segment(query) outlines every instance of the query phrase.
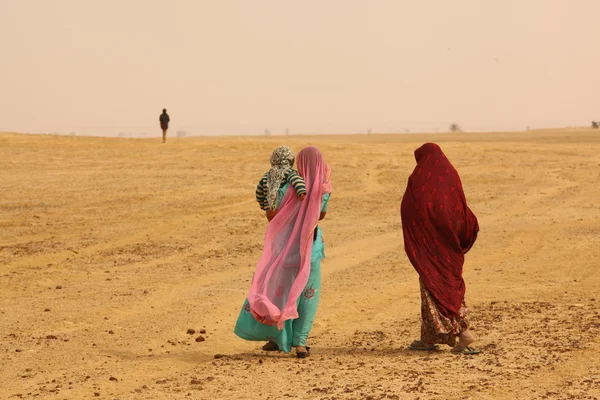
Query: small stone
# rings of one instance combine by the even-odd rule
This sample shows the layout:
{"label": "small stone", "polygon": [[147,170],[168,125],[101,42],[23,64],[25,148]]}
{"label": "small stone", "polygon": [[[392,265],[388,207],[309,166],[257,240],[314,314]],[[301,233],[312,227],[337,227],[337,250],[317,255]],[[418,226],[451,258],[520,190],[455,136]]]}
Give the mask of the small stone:
{"label": "small stone", "polygon": [[193,335],[196,331],[194,329],[190,328],[188,328],[186,333],[190,335]]}
{"label": "small stone", "polygon": [[112,376],[108,379],[111,381],[118,382],[118,379],[116,377],[112,377]]}
{"label": "small stone", "polygon": [[206,330],[204,329],[202,329],[198,332],[201,334],[206,334]]}
{"label": "small stone", "polygon": [[222,354],[215,354],[214,357],[216,359],[220,359],[226,356]]}
{"label": "small stone", "polygon": [[167,380],[165,379],[160,379],[162,380],[158,380],[157,379],[156,384],[166,384],[167,382]]}
{"label": "small stone", "polygon": [[114,334],[114,331],[113,330],[109,330],[108,333],[110,334]]}
{"label": "small stone", "polygon": [[51,340],[55,340],[59,338],[58,337],[54,335],[47,335],[46,338],[47,339]]}
{"label": "small stone", "polygon": [[98,392],[94,392],[94,396],[97,397],[101,396],[100,395],[100,393]]}
{"label": "small stone", "polygon": [[48,312],[52,311],[48,308],[44,309],[44,312]]}
{"label": "small stone", "polygon": [[195,385],[197,385],[203,383],[199,380],[195,378],[193,378],[192,380],[191,378],[190,384]]}
{"label": "small stone", "polygon": [[20,349],[15,349],[15,352],[19,353],[23,351]]}
{"label": "small stone", "polygon": [[258,363],[259,361],[259,364],[262,364],[263,363],[263,359],[259,359]]}
{"label": "small stone", "polygon": [[197,342],[204,342],[206,340],[203,336],[199,336],[194,340]]}
{"label": "small stone", "polygon": [[61,289],[64,288],[60,285],[57,285],[56,288],[57,289]]}

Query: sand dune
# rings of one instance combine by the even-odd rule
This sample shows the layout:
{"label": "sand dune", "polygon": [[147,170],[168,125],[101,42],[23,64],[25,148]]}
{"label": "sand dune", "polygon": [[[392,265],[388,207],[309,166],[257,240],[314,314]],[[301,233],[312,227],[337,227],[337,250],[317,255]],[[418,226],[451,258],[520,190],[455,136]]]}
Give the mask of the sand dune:
{"label": "sand dune", "polygon": [[[287,137],[193,138],[170,141],[68,137],[0,134],[0,398],[214,399],[600,399],[600,132],[573,129],[519,133],[436,135],[292,136]],[[266,221],[252,198],[256,182],[267,169],[270,151],[283,142],[298,150],[309,144],[319,146],[333,170],[333,194],[324,228],[327,258],[323,262],[323,294],[311,341],[313,356],[299,361],[291,355],[261,353],[259,343],[244,342],[233,334],[233,327],[261,250]],[[476,357],[453,357],[446,348],[434,353],[414,354],[405,348],[419,333],[419,293],[417,276],[403,253],[399,208],[407,178],[414,165],[413,150],[424,141],[438,141],[460,173],[470,206],[480,219],[480,238],[466,260],[465,276],[473,329],[483,354]]]}

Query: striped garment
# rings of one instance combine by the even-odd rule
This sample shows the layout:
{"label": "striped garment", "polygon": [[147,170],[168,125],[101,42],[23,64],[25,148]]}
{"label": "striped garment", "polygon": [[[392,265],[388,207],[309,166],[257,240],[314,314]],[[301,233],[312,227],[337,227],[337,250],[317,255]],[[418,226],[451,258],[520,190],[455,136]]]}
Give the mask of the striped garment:
{"label": "striped garment", "polygon": [[[304,179],[293,169],[290,168],[285,171],[284,175],[284,179],[281,184],[283,187],[286,183],[290,183],[294,188],[297,194],[298,195],[307,193]],[[256,200],[259,204],[261,209],[265,211],[269,209],[269,206],[267,198],[267,179],[268,173],[265,173],[258,183],[256,190]]]}

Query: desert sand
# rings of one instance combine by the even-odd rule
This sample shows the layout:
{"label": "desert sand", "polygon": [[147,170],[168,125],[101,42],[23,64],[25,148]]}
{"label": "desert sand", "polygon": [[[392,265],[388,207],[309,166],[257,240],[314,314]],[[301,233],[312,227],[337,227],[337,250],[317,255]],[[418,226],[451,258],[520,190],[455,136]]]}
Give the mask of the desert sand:
{"label": "desert sand", "polygon": [[[0,398],[5,399],[287,399],[600,399],[600,132],[583,129],[478,134],[239,137],[170,139],[164,146],[158,137],[146,140],[0,134]],[[266,221],[254,199],[255,183],[268,168],[270,152],[279,144],[287,144],[297,151],[309,144],[320,148],[333,171],[333,193],[323,226],[327,257],[322,263],[324,291],[310,341],[312,356],[300,361],[291,354],[261,352],[259,342],[244,342],[232,333],[261,250]],[[419,336],[420,297],[417,275],[404,254],[399,209],[407,178],[414,166],[413,150],[426,141],[438,142],[461,175],[469,204],[480,220],[480,236],[465,262],[466,298],[481,356],[453,356],[446,345],[431,353],[411,353],[405,347]]]}

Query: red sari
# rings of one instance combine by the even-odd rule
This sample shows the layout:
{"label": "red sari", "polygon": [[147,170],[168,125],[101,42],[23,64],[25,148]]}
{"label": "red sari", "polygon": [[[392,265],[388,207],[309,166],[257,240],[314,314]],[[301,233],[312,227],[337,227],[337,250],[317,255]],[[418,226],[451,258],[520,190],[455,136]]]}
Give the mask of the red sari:
{"label": "red sari", "polygon": [[419,274],[421,281],[433,299],[442,315],[448,318],[455,318],[459,316],[465,293],[465,285],[462,275],[464,260],[464,254],[468,252],[475,242],[479,228],[477,219],[467,205],[459,175],[437,144],[427,143],[415,151],[417,165],[408,180],[408,185],[401,204],[401,214],[405,251],[414,268]]}

